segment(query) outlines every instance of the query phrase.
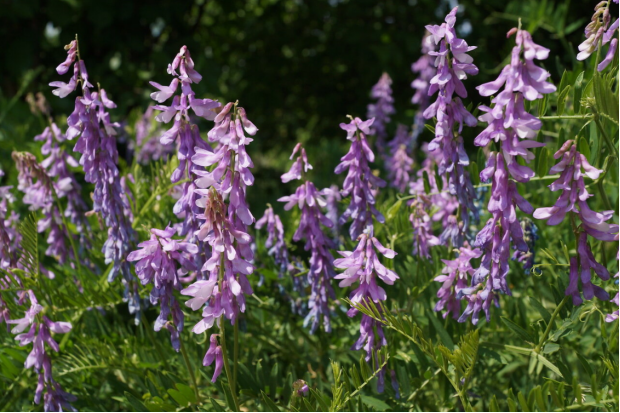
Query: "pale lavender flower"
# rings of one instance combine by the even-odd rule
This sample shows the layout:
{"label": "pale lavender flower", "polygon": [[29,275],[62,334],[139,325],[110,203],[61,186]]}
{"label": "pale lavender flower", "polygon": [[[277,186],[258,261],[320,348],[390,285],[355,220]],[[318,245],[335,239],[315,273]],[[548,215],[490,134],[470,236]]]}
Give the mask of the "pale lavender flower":
{"label": "pale lavender flower", "polygon": [[491,304],[499,305],[497,293],[511,294],[507,279],[511,246],[525,254],[529,251],[516,212],[517,207],[526,214],[533,213],[533,207],[518,192],[516,182],[527,182],[535,175],[531,169],[517,162],[518,155],[528,164],[535,156],[529,149],[545,145],[534,140],[542,125],[540,120],[525,111],[524,99],[532,101],[556,90],[554,86],[546,81],[550,74],[534,64],[534,59],[542,60],[548,58],[549,50],[534,43],[529,32],[515,28],[508,32],[508,37],[516,33],[516,45],[512,50],[511,62],[502,71],[497,80],[476,87],[482,96],[496,95],[492,100],[494,107],[479,106],[484,114],[478,118],[489,125],[473,142],[478,146],[487,146],[492,139],[499,144],[499,152],[491,152],[485,168],[480,173],[480,179],[485,182],[492,179],[491,194],[487,208],[492,216],[477,236],[474,245],[483,251],[481,264],[474,274],[470,288],[462,291],[468,301],[468,305],[458,321],[463,322],[471,315],[473,324],[477,323],[479,310],[484,310],[488,322]]}
{"label": "pale lavender flower", "polygon": [[418,106],[414,119],[412,131],[412,147],[415,147],[419,136],[424,129],[425,120],[423,114],[430,104],[429,89],[431,80],[436,74],[436,69],[434,65],[435,58],[428,53],[435,51],[436,46],[430,33],[426,32],[422,40],[421,57],[411,66],[412,72],[417,74],[417,78],[410,85],[415,91],[411,101]]}
{"label": "pale lavender flower", "polygon": [[430,247],[433,246],[440,245],[440,242],[438,238],[432,234],[432,226],[431,219],[426,211],[424,203],[416,200],[409,205],[412,209],[409,219],[413,229],[413,255],[426,258],[431,258]]}
{"label": "pale lavender flower", "polygon": [[613,61],[618,45],[618,39],[614,37],[615,33],[618,28],[619,22],[617,18],[610,27],[611,18],[608,1],[601,1],[596,5],[594,14],[591,19],[591,22],[586,26],[585,31],[586,40],[578,46],[579,52],[576,58],[581,61],[586,59],[601,47],[610,42],[610,45],[604,59],[598,64],[597,69],[600,73]]}
{"label": "pale lavender flower", "polygon": [[[16,237],[19,235],[15,229],[14,225],[18,218],[12,219],[16,217],[15,212],[11,210],[11,215],[9,215],[8,208],[8,204],[12,203],[14,199],[11,193],[12,186],[0,186],[0,269],[6,270],[11,267],[15,267],[19,258],[16,249]],[[0,169],[0,179],[5,173]],[[7,310],[1,314],[8,314],[8,308]],[[0,314],[0,319],[3,317]]]}
{"label": "pale lavender flower", "polygon": [[334,241],[337,245],[339,242],[339,238],[340,234],[338,222],[340,214],[339,211],[339,204],[342,198],[341,199],[340,191],[337,185],[333,184],[328,188],[324,188],[321,192],[326,201],[326,216],[333,224],[331,230]]}
{"label": "pale lavender flower", "polygon": [[386,127],[390,120],[390,115],[393,115],[395,112],[391,86],[392,80],[387,73],[383,73],[378,82],[373,87],[371,91],[371,97],[377,101],[367,106],[367,118],[374,118],[375,120],[372,125],[370,134],[375,135],[377,139],[376,144],[379,151],[382,155],[385,151],[385,141],[387,137],[387,132]]}
{"label": "pale lavender flower", "polygon": [[342,225],[352,218],[352,222],[349,232],[352,239],[357,238],[368,226],[372,226],[373,217],[383,224],[385,220],[383,216],[375,207],[375,191],[380,187],[385,186],[385,181],[374,175],[370,169],[369,163],[374,161],[374,155],[365,137],[370,133],[370,128],[374,121],[373,117],[363,122],[360,118],[352,118],[349,124],[341,123],[340,127],[347,132],[347,139],[352,142],[348,153],[341,158],[341,163],[335,168],[335,173],[340,174],[347,169],[347,173],[341,191],[343,197],[352,196],[349,205],[338,222]]}
{"label": "pale lavender flower", "polygon": [[469,286],[469,282],[471,277],[475,271],[470,262],[473,258],[479,258],[483,253],[477,248],[472,250],[469,246],[464,246],[459,249],[457,258],[453,260],[442,260],[446,266],[442,270],[442,275],[435,277],[434,281],[443,283],[437,293],[438,301],[434,309],[436,311],[446,310],[443,314],[444,319],[451,314],[454,319],[458,319],[461,313],[460,291]]}
{"label": "pale lavender flower", "polygon": [[[619,309],[616,309],[614,312],[607,314],[605,318],[606,322],[612,322],[618,319],[619,317]],[[619,293],[616,293],[615,297],[610,301],[614,303],[618,306],[620,305],[619,302]],[[615,277],[613,278],[618,278],[620,273],[616,273]],[[617,255],[617,261],[619,257],[619,252]],[[616,280],[616,285],[618,284],[618,280]]]}
{"label": "pale lavender flower", "polygon": [[[299,226],[293,236],[293,241],[305,240],[304,248],[311,253],[308,274],[308,282],[311,287],[311,294],[308,305],[310,310],[305,319],[304,326],[311,322],[311,332],[316,331],[322,317],[323,328],[327,332],[331,331],[329,300],[335,298],[330,279],[334,277],[335,273],[333,266],[333,257],[329,251],[334,245],[334,241],[325,235],[320,225],[330,228],[334,225],[321,211],[327,204],[321,193],[316,188],[313,183],[304,179],[302,185],[298,187],[293,195],[281,197],[278,201],[286,203],[284,209],[288,211],[295,205],[301,210],[301,214]],[[305,152],[299,143],[293,152],[293,156],[301,150],[300,154],[289,172],[282,175],[282,180],[287,181],[294,176],[296,180],[302,178],[298,165],[307,164],[307,159],[303,159]],[[312,168],[308,163],[307,168]]]}
{"label": "pale lavender flower", "polygon": [[256,222],[255,227],[256,229],[260,229],[266,225],[268,235],[264,245],[268,250],[268,254],[272,256],[278,269],[279,276],[281,277],[286,273],[289,263],[288,250],[284,236],[283,226],[279,216],[274,213],[273,209],[270,205],[265,211],[263,217]]}
{"label": "pale lavender flower", "polygon": [[399,124],[394,139],[388,143],[389,151],[389,155],[386,161],[386,167],[388,171],[389,182],[392,187],[396,188],[399,192],[404,193],[408,187],[413,169],[414,162],[410,155],[410,150],[409,146],[410,136],[407,126]]}
{"label": "pale lavender flower", "polygon": [[160,306],[160,313],[154,325],[154,330],[158,331],[169,323],[168,318],[172,312],[171,342],[177,353],[180,349],[179,332],[183,331],[184,315],[173,293],[174,289],[178,291],[182,288],[180,277],[188,272],[197,270],[191,256],[198,252],[198,247],[194,244],[172,239],[176,231],[169,225],[165,230],[151,229],[151,238],[137,245],[140,249],[130,253],[126,259],[131,262],[136,261],[136,273],[142,285],[153,284],[150,296],[151,303],[155,305],[159,302]]}
{"label": "pale lavender flower", "polygon": [[222,348],[218,344],[217,340],[219,336],[218,334],[211,334],[210,339],[210,345],[203,359],[203,366],[207,366],[211,365],[215,360],[215,365],[214,374],[211,380],[214,384],[222,371],[224,364]]}
{"label": "pale lavender flower", "polygon": [[461,216],[466,229],[469,225],[469,212],[477,219],[478,212],[474,204],[475,192],[468,172],[465,168],[469,165],[469,159],[464,148],[463,139],[460,135],[464,124],[470,127],[475,127],[477,123],[476,119],[464,106],[460,98],[467,98],[467,92],[462,82],[469,75],[478,75],[478,68],[472,63],[473,59],[467,53],[475,49],[475,46],[468,46],[466,41],[457,37],[454,28],[458,8],[456,7],[445,17],[445,22],[441,25],[426,26],[435,44],[439,46],[439,51],[430,51],[429,55],[436,57],[434,65],[437,69],[435,76],[430,80],[429,95],[437,94],[437,100],[424,111],[424,116],[427,120],[436,116],[435,137],[428,145],[428,151],[441,151],[442,155],[438,163],[438,174],[448,176],[448,188],[451,194],[456,195],[461,208]]}

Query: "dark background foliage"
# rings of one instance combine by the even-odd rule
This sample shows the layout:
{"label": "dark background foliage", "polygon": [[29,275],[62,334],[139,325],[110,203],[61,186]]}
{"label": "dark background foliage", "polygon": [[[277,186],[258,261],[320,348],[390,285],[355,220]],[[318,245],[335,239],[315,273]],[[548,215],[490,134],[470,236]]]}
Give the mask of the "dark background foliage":
{"label": "dark background foliage", "polygon": [[[32,121],[23,97],[25,93],[42,91],[51,103],[59,120],[72,110],[72,100],[55,98],[47,84],[59,78],[54,69],[64,58],[63,46],[79,34],[82,54],[92,78],[102,83],[119,108],[111,112],[114,120],[123,121],[132,108],[143,110],[151,103],[149,79],[167,84],[170,78],[164,70],[181,46],[188,45],[203,80],[195,89],[198,96],[215,97],[223,101],[238,100],[261,131],[251,147],[262,198],[271,201],[282,192],[277,178],[286,166],[285,159],[297,140],[309,141],[311,161],[315,166],[315,181],[322,186],[332,183],[332,171],[343,151],[344,136],[338,127],[347,114],[365,117],[370,89],[384,70],[392,76],[397,113],[393,119],[409,125],[415,109],[410,102],[412,74],[410,66],[420,55],[420,44],[425,25],[441,23],[448,10],[458,3],[460,7],[458,30],[470,44],[479,48],[472,54],[481,74],[466,82],[473,102],[481,101],[473,87],[489,80],[498,71],[512,44],[506,40],[505,33],[522,17],[524,26],[535,32],[535,40],[552,50],[551,55],[561,57],[546,62],[555,82],[559,81],[561,67],[571,63],[576,46],[583,38],[582,29],[594,5],[584,1],[542,1],[466,0],[462,1],[402,0],[373,1],[319,0],[182,1],[162,0],[138,1],[114,0],[0,0],[0,36],[4,41],[0,62],[0,82],[2,103],[21,92],[0,131],[3,164],[14,147],[20,148],[43,128],[38,123],[28,130]],[[465,137],[466,143],[473,140],[475,130]]]}

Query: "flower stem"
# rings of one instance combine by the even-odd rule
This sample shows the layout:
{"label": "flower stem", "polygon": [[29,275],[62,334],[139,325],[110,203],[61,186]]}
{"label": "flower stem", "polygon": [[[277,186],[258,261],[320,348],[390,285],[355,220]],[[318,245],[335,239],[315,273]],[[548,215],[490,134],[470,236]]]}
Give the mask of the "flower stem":
{"label": "flower stem", "polygon": [[555,320],[559,314],[561,309],[568,300],[569,296],[566,296],[559,304],[556,308],[551,317],[548,324],[546,329],[539,343],[535,348],[535,353],[539,353],[550,332]]}
{"label": "flower stem", "polygon": [[220,342],[222,350],[222,354],[224,362],[224,367],[234,405],[234,411],[238,412],[240,411],[236,391],[234,380],[231,374],[227,353],[226,345],[225,332],[225,327],[223,324],[220,330]]}
{"label": "flower stem", "polygon": [[592,118],[592,114],[588,114],[584,115],[571,115],[551,116],[543,116],[538,119],[545,120],[553,120],[574,119],[588,119]]}
{"label": "flower stem", "polygon": [[181,352],[188,371],[190,375],[193,385],[197,404],[200,404],[200,397],[197,384],[196,378],[188,356],[182,339],[179,337]]}
{"label": "flower stem", "polygon": [[239,320],[235,320],[234,329],[234,336],[233,359],[233,386],[236,390],[237,377],[238,365],[237,367],[238,361],[239,345],[239,341],[238,324]]}

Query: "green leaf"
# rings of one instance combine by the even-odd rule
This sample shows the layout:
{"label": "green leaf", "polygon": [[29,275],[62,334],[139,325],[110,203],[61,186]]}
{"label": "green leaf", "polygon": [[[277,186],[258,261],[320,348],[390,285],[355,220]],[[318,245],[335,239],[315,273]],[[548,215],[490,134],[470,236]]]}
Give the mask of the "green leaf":
{"label": "green leaf", "polygon": [[546,324],[550,323],[551,315],[549,312],[538,300],[533,297],[529,297],[530,304],[537,310],[542,317]]}
{"label": "green leaf", "polygon": [[275,412],[279,412],[281,411],[279,407],[274,403],[272,399],[271,400],[267,394],[266,394],[261,390],[260,394],[263,401],[268,409],[268,411]]}
{"label": "green leaf", "polygon": [[434,136],[435,134],[435,129],[434,127],[430,125],[425,123],[424,125],[426,129],[428,129]]}
{"label": "green leaf", "polygon": [[438,170],[438,164],[435,164],[434,167],[435,177],[436,177],[435,181],[439,191],[441,192],[443,189],[443,180],[442,180]]}
{"label": "green leaf", "polygon": [[427,311],[427,315],[429,319],[432,323],[436,330],[442,342],[450,351],[454,351],[454,344],[450,336],[443,326],[440,320],[438,320],[435,312]]}
{"label": "green leaf", "polygon": [[570,84],[563,89],[561,89],[561,91],[558,96],[557,110],[557,114],[558,116],[562,116],[564,112],[566,105],[566,99],[571,88]]}
{"label": "green leaf", "polygon": [[125,396],[129,404],[130,404],[134,411],[139,412],[145,412],[150,410],[143,404],[141,400],[140,400],[130,393],[126,391],[124,392]]}
{"label": "green leaf", "polygon": [[528,412],[532,411],[527,402],[524,396],[521,392],[519,392],[517,397],[520,405],[523,412]]}
{"label": "green leaf", "polygon": [[479,170],[478,165],[476,162],[472,161],[469,166],[471,179],[473,184],[476,185],[480,184]]}
{"label": "green leaf", "polygon": [[548,163],[548,157],[549,159],[548,151],[546,147],[542,147],[544,148],[541,148],[538,155],[537,160],[536,172],[538,176],[543,177],[546,175],[549,170]]}
{"label": "green leaf", "polygon": [[561,372],[557,366],[556,366],[541,354],[537,354],[538,358],[540,362],[541,362],[547,367],[551,370],[557,375],[561,377],[563,377],[562,373]]}
{"label": "green leaf", "polygon": [[392,205],[388,210],[386,214],[387,220],[390,221],[394,218],[400,209],[402,204],[402,200],[399,199],[399,200]]}
{"label": "green leaf", "polygon": [[[423,177],[424,189],[426,194],[430,194],[431,193],[431,189],[429,177],[428,173],[425,169],[423,173]],[[440,177],[437,178],[440,179]]]}
{"label": "green leaf", "polygon": [[555,343],[547,343],[544,348],[543,351],[544,354],[551,354],[559,350],[560,349],[560,345]]}
{"label": "green leaf", "polygon": [[361,398],[362,402],[367,405],[371,407],[377,411],[385,411],[391,408],[390,407],[390,406],[384,402],[380,400],[370,396],[362,395]]}
{"label": "green leaf", "polygon": [[521,337],[526,341],[530,343],[534,343],[536,341],[535,340],[531,334],[521,327],[515,323],[505,317],[501,317],[502,322],[511,330]]}
{"label": "green leaf", "polygon": [[583,86],[583,82],[584,72],[582,71],[577,77],[574,84],[573,101],[574,113],[577,114],[580,112],[581,104],[581,99]]}

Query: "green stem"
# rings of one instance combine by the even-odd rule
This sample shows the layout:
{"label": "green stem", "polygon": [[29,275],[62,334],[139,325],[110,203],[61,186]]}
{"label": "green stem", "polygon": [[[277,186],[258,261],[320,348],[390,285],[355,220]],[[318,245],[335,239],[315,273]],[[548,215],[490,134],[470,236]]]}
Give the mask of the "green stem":
{"label": "green stem", "polygon": [[238,366],[239,342],[238,324],[239,320],[236,320],[234,326],[234,333],[233,356],[233,387],[236,389]]}
{"label": "green stem", "polygon": [[597,183],[597,189],[598,189],[600,194],[599,194],[602,199],[606,209],[608,210],[612,210],[614,209],[609,200],[604,188],[603,184],[603,180],[599,180]]}
{"label": "green stem", "polygon": [[179,337],[181,352],[188,371],[190,375],[194,389],[197,404],[200,404],[200,397],[197,384],[196,378],[188,356],[182,339]]}
{"label": "green stem", "polygon": [[224,320],[222,320],[222,326],[220,330],[220,343],[222,350],[222,354],[224,362],[224,367],[234,405],[235,411],[238,412],[240,411],[237,397],[236,392],[233,381],[234,380],[231,374],[227,353],[226,346],[225,331]]}
{"label": "green stem", "polygon": [[584,115],[571,115],[551,116],[543,116],[538,119],[545,120],[553,120],[574,119],[588,119],[592,118],[592,115],[588,114]]}
{"label": "green stem", "polygon": [[555,320],[559,314],[561,309],[568,300],[570,296],[566,296],[560,303],[556,308],[551,317],[548,324],[546,329],[539,343],[535,348],[535,353],[539,353],[550,332]]}
{"label": "green stem", "polygon": [[137,224],[144,215],[147,209],[155,200],[159,196],[167,192],[176,186],[190,181],[187,178],[186,180],[182,180],[166,187],[162,190],[154,192],[141,209],[137,216],[136,216],[132,225],[132,228],[137,228]]}
{"label": "green stem", "polygon": [[605,131],[602,124],[601,123],[598,114],[597,114],[594,119],[597,126],[599,130],[603,136],[606,143],[609,147],[610,151],[613,152],[618,158],[618,151]]}

